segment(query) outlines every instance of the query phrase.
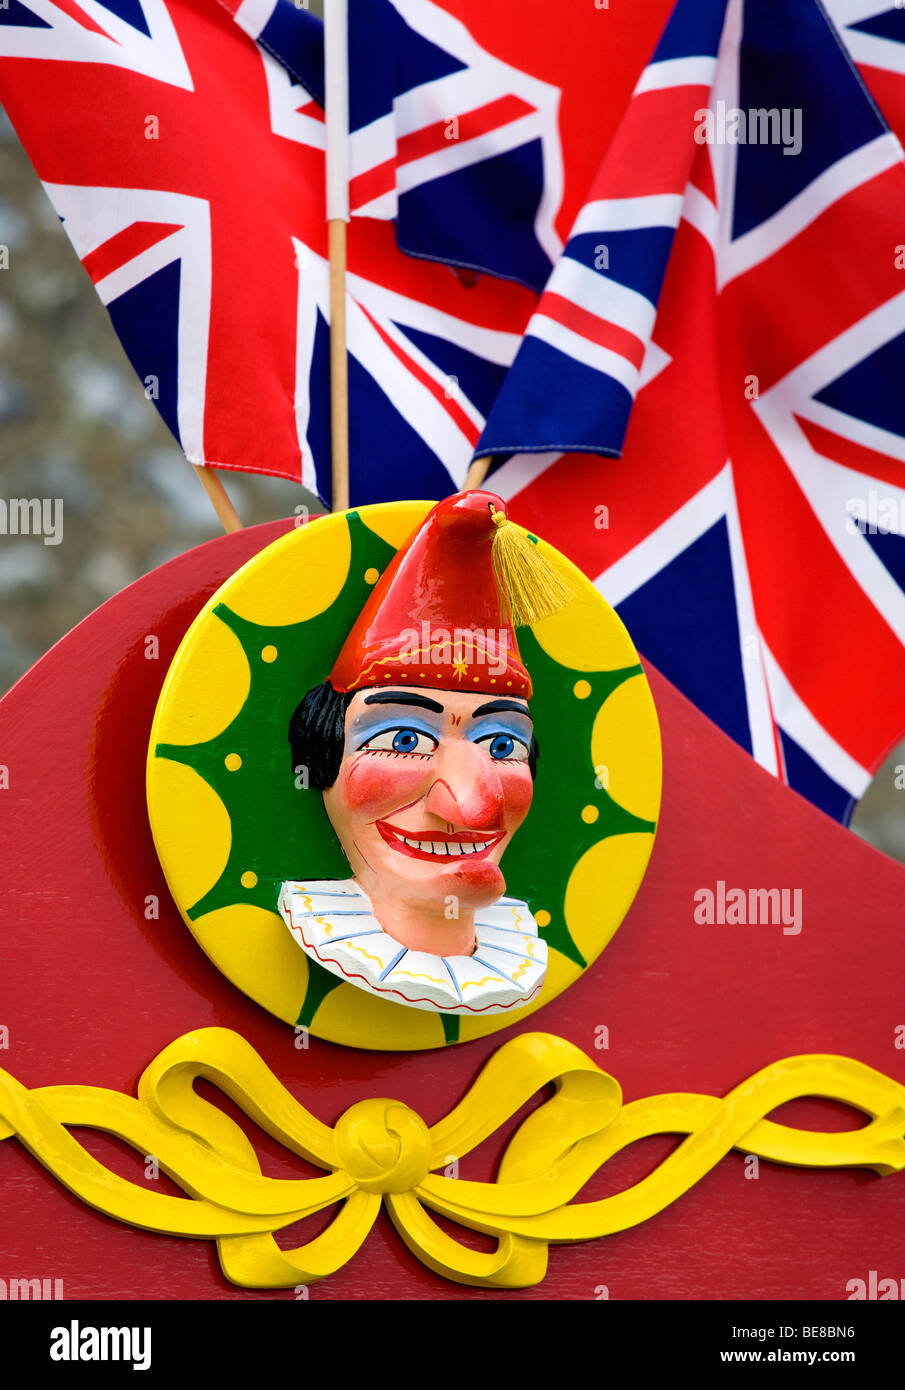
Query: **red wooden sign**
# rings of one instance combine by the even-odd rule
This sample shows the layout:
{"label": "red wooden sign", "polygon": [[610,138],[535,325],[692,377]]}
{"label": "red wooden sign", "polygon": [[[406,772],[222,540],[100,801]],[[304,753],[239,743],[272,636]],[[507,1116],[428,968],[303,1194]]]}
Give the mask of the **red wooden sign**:
{"label": "red wooden sign", "polygon": [[[667,1091],[723,1093],[765,1064],[798,1052],[841,1052],[905,1082],[905,872],[771,779],[653,670],[649,674],[664,737],[664,799],[648,875],[622,928],[586,975],[539,1014],[492,1037],[437,1052],[396,1054],[351,1050],[312,1038],[301,1050],[292,1029],[270,1017],[221,977],[191,937],[167,893],[150,837],[144,797],[144,768],[149,728],[162,681],[179,641],[203,602],[241,563],[289,527],[280,521],[219,539],[174,560],[113,598],[53,648],[0,703],[0,757],[10,781],[0,795],[3,829],[0,877],[0,1022],[9,1032],[0,1064],[29,1087],[79,1082],[133,1093],[137,1077],[155,1054],[180,1034],[213,1024],[234,1029],[248,1039],[287,1088],[330,1125],[355,1099],[396,1096],[434,1123],[459,1099],[491,1052],[520,1030],[546,1030],[571,1040],[620,1081],[627,1100]],[[658,1216],[615,1237],[552,1249],[544,1283],[513,1294],[452,1285],[423,1267],[406,1249],[383,1213],[356,1258],[310,1291],[310,1298],[846,1299],[862,1281],[904,1278],[905,1180],[866,1172],[784,1168],[731,1153],[700,1183]],[[62,1279],[66,1298],[294,1298],[295,1292],[249,1293],[223,1279],[212,1243],[143,1233],[87,1209],[12,1139],[0,1144],[0,1276]],[[799,913],[792,924],[729,925],[695,920],[706,889],[717,908],[733,888],[788,889]],[[678,1140],[650,1138],[608,1163],[583,1192],[585,1199],[618,1191],[651,1170]],[[774,1114],[790,1123],[842,1129],[861,1122],[852,1112],[823,1101],[801,1101]],[[77,1137],[117,1172],[142,1182],[140,1158],[117,1140],[84,1131]],[[244,1121],[271,1176],[305,1176],[315,1172]],[[515,1121],[467,1159],[460,1176],[489,1179]],[[279,1235],[281,1245],[296,1245],[330,1218],[325,1213]],[[451,1228],[475,1248],[490,1248],[490,1238]],[[145,916],[151,897],[160,899],[159,919]]]}

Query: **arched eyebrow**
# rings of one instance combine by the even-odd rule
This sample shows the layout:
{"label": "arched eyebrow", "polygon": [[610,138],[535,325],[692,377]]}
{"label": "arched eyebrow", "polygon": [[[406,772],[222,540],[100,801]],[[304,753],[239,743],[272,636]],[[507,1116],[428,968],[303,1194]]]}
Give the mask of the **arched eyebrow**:
{"label": "arched eyebrow", "polygon": [[439,714],[445,713],[443,705],[425,696],[408,691],[400,691],[382,690],[364,698],[364,704],[393,704],[417,706]]}
{"label": "arched eyebrow", "polygon": [[505,712],[514,712],[522,714],[530,718],[530,712],[526,704],[520,703],[506,699],[497,699],[480,706],[471,713],[471,718],[476,718],[484,715]]}

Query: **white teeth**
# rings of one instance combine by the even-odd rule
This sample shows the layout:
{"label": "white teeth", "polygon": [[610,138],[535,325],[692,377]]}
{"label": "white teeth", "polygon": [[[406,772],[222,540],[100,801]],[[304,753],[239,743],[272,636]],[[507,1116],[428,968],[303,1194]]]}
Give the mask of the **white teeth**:
{"label": "white teeth", "polygon": [[399,839],[405,844],[422,852],[446,857],[473,854],[487,849],[492,842],[436,842],[415,840],[399,833]]}

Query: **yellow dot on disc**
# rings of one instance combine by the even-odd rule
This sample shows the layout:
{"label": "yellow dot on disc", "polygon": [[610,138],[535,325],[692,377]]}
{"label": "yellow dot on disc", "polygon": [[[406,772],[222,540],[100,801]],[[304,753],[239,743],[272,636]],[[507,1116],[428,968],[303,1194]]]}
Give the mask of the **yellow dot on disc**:
{"label": "yellow dot on disc", "polygon": [[257,875],[252,871],[245,871],[241,876],[241,882],[242,886],[248,889],[254,888],[258,881]]}
{"label": "yellow dot on disc", "polygon": [[539,927],[545,927],[551,922],[551,914],[546,910],[541,909],[535,915],[535,921]]}
{"label": "yellow dot on disc", "polygon": [[584,822],[588,824],[594,823],[599,818],[599,812],[598,808],[592,805],[586,805],[581,812],[581,817]]}
{"label": "yellow dot on disc", "polygon": [[573,685],[573,692],[577,699],[584,699],[588,697],[591,692],[591,685],[586,679],[580,679]]}
{"label": "yellow dot on disc", "polygon": [[379,577],[379,570],[373,567],[369,567],[364,574],[364,579],[366,583],[373,585]]}
{"label": "yellow dot on disc", "polygon": [[261,650],[261,657],[264,662],[269,663],[273,663],[276,659],[278,654],[276,646],[268,645]]}
{"label": "yellow dot on disc", "polygon": [[242,759],[240,755],[236,753],[229,753],[224,759],[226,768],[230,771],[235,771],[242,767]]}

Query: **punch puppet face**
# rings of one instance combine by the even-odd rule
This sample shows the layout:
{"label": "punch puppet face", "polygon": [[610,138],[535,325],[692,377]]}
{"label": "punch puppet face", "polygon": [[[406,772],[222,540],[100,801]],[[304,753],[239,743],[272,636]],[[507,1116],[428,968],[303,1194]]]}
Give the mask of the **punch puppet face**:
{"label": "punch puppet face", "polygon": [[527,700],[452,690],[402,688],[358,689],[346,709],[344,751],[336,781],[323,792],[326,811],[356,879],[370,898],[383,928],[406,946],[435,954],[470,953],[473,948],[473,912],[496,901],[506,889],[499,861],[530,809],[533,785],[531,764],[533,728]]}
{"label": "punch puppet face", "polygon": [[[530,808],[537,748],[529,706],[533,686],[519,651],[515,628],[548,617],[570,597],[532,543],[509,522],[501,497],[473,489],[437,502],[380,576],[343,643],[324,685],[309,692],[296,714],[290,734],[294,763],[316,767],[311,785],[322,789],[325,809],[368,907],[345,908],[345,917],[372,915],[382,933],[409,950],[446,958],[475,956],[483,930],[538,931],[525,903],[498,904],[506,889],[500,860]],[[323,942],[335,956],[340,931],[325,919],[326,909],[304,904],[305,887],[289,890],[299,893],[298,923],[313,919],[331,933]],[[381,958],[381,969],[366,986],[382,993],[394,968]],[[442,993],[444,970],[425,973],[416,961],[411,970]],[[332,960],[348,979],[361,974],[358,965]],[[537,963],[543,953],[539,943],[528,955]],[[350,893],[347,888],[325,893],[327,898]],[[460,992],[453,1006],[466,1006]],[[517,981],[505,981],[518,994]]]}

